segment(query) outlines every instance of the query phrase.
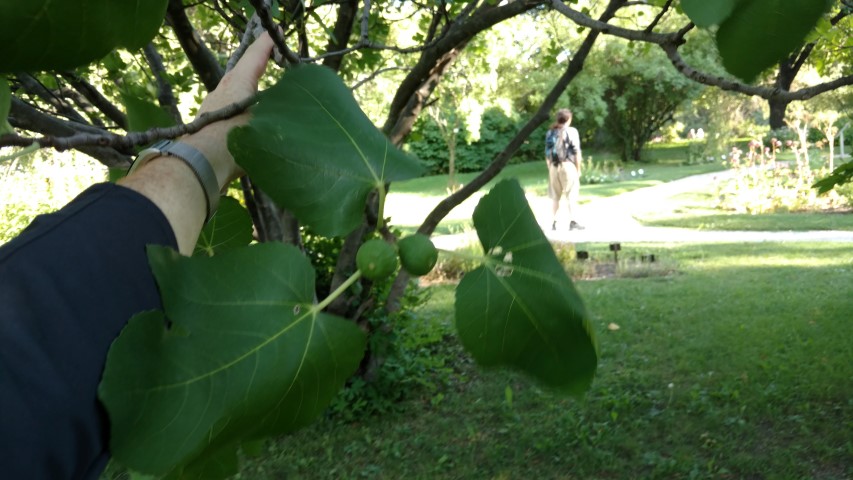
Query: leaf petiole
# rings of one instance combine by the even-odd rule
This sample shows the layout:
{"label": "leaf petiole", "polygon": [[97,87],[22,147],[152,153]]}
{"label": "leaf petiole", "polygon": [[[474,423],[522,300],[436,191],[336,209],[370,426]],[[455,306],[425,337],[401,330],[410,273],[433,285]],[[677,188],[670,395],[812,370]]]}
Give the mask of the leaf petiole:
{"label": "leaf petiole", "polygon": [[354,273],[335,290],[319,303],[313,306],[312,309],[315,314],[320,312],[323,310],[342,294],[359,279],[361,278],[362,274],[360,270],[356,270],[356,272]]}
{"label": "leaf petiole", "polygon": [[22,157],[38,150],[41,148],[40,144],[36,142],[11,154],[6,156],[0,156],[0,164],[1,164],[7,161]]}
{"label": "leaf petiole", "polygon": [[384,183],[380,183],[378,187],[378,193],[379,197],[378,202],[377,228],[379,229],[383,228],[384,224],[384,209],[387,196],[387,192]]}

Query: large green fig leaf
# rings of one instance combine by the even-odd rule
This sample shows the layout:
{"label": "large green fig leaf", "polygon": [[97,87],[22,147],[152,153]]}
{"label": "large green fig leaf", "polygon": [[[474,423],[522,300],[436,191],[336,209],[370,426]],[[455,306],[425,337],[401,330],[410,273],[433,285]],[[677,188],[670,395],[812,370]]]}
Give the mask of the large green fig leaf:
{"label": "large green fig leaf", "polygon": [[718,25],[724,21],[732,12],[739,0],[718,0],[714,1],[702,0],[681,0],[681,6],[683,10],[689,17],[693,23],[702,28],[707,28],[714,25]]}
{"label": "large green fig leaf", "polygon": [[835,168],[829,175],[813,184],[812,187],[818,189],[818,194],[825,194],[837,186],[838,186],[853,182],[853,162],[847,162]]}
{"label": "large green fig leaf", "polygon": [[27,71],[68,69],[89,63],[102,57],[117,47],[140,49],[153,38],[163,21],[168,0],[9,0],[0,2],[0,73]]}
{"label": "large green fig leaf", "polygon": [[308,261],[296,248],[276,242],[231,250],[213,257],[184,257],[169,248],[149,246],[149,260],[161,292],[165,313],[149,312],[132,318],[110,349],[99,395],[109,414],[111,426],[111,452],[118,461],[136,471],[159,475],[184,471],[174,478],[186,478],[231,468],[234,450],[243,442],[298,429],[317,417],[357,367],[365,347],[365,334],[352,323],[321,312],[314,306],[314,273]]}
{"label": "large green fig leaf", "polygon": [[420,175],[422,169],[418,162],[393,146],[360,109],[349,90],[334,72],[324,67],[305,65],[288,71],[275,86],[261,93],[257,105],[252,108],[252,118],[248,126],[237,128],[229,135],[229,148],[237,161],[250,175],[255,182],[281,206],[293,212],[300,221],[324,236],[346,235],[361,222],[367,198],[371,190],[384,187],[385,182],[408,179]]}
{"label": "large green fig leaf", "polygon": [[746,81],[753,81],[758,74],[782,60],[801,44],[832,4],[832,0],[726,0],[714,2],[706,0],[682,0],[682,8],[698,26],[719,25],[716,40],[725,68],[731,73]]}
{"label": "large green fig leaf", "polygon": [[521,188],[516,180],[504,180],[495,186],[478,204],[473,215],[474,224],[487,257],[484,265],[466,274],[456,289],[455,311],[457,331],[464,346],[482,365],[504,365],[518,368],[552,387],[572,393],[581,393],[590,386],[597,366],[597,349],[587,312],[580,297],[535,220]]}
{"label": "large green fig leaf", "polygon": [[127,93],[122,93],[122,99],[126,110],[128,122],[128,129],[131,131],[145,131],[151,128],[158,127],[170,127],[176,124],[175,120],[171,115],[158,105],[146,100]]}
{"label": "large green fig leaf", "polygon": [[253,224],[249,212],[235,199],[225,196],[220,198],[219,206],[216,212],[202,229],[193,254],[211,256],[232,249],[246,246],[250,244],[253,238]]}

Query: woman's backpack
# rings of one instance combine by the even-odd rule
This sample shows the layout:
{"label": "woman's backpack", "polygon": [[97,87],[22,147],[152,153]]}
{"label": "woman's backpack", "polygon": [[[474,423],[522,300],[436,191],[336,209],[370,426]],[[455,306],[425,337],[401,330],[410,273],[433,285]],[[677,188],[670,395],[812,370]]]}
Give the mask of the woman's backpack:
{"label": "woman's backpack", "polygon": [[564,128],[559,128],[549,129],[546,135],[546,158],[555,166],[559,166],[562,162],[569,161],[576,164],[576,156],[577,152],[576,148],[570,140],[568,130]]}

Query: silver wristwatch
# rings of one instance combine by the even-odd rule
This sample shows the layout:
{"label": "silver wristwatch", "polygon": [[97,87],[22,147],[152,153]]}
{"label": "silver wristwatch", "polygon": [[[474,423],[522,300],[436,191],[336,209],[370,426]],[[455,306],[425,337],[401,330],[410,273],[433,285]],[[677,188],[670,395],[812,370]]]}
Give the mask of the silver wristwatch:
{"label": "silver wristwatch", "polygon": [[210,163],[200,151],[184,143],[170,140],[163,140],[157,142],[150,147],[140,152],[128,171],[128,175],[152,159],[160,156],[167,155],[184,161],[191,169],[200,183],[204,191],[207,204],[207,212],[205,222],[209,220],[215,212],[218,206],[220,191],[215,173]]}

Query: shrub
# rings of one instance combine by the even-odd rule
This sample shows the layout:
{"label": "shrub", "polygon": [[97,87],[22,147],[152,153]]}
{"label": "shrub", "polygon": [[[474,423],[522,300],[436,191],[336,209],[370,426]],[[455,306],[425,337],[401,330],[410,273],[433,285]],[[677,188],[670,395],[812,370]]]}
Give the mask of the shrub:
{"label": "shrub", "polygon": [[475,235],[469,231],[465,238],[470,239],[468,243],[459,247],[455,250],[459,255],[451,255],[445,252],[440,252],[438,262],[431,272],[422,278],[428,282],[437,282],[458,281],[466,272],[475,268],[479,265],[479,261],[473,259],[482,254],[482,249]]}
{"label": "shrub", "polygon": [[611,160],[607,160],[603,162],[593,162],[591,156],[584,159],[581,171],[580,183],[584,185],[611,183],[620,181],[621,162]]}
{"label": "shrub", "polygon": [[[479,139],[470,141],[460,138],[456,148],[456,170],[461,173],[481,171],[487,167],[516,134],[521,125],[519,121],[508,117],[499,108],[490,108],[484,112],[481,122]],[[406,148],[421,160],[427,169],[427,174],[442,174],[448,172],[448,147],[437,126],[429,116],[421,116],[416,122]],[[525,143],[513,157],[512,162],[517,163],[540,159],[544,145],[533,139]],[[544,138],[546,127],[542,127],[531,135],[531,139]],[[459,127],[460,132],[464,131],[464,126]]]}
{"label": "shrub", "polygon": [[722,184],[719,188],[720,207],[742,213],[768,213],[835,209],[849,204],[849,197],[844,196],[845,192],[832,191],[820,196],[812,186],[818,178],[826,176],[829,172],[824,168],[813,170],[807,163],[801,162],[791,166],[775,162],[773,158],[766,162],[763,156],[759,157],[762,163],[758,163],[749,157],[745,161],[741,159],[742,151],[733,148],[729,161],[736,173],[734,178]]}
{"label": "shrub", "polygon": [[388,315],[383,306],[377,306],[367,314],[371,332],[368,348],[371,354],[368,358],[379,363],[373,368],[370,376],[360,375],[352,377],[332,402],[328,410],[328,415],[347,421],[352,421],[372,415],[387,413],[397,409],[401,401],[422,394],[433,395],[450,382],[452,370],[445,362],[450,355],[443,351],[454,336],[451,323],[432,318],[420,318],[415,310],[429,300],[428,291],[411,282],[402,300],[402,307],[397,314]]}

